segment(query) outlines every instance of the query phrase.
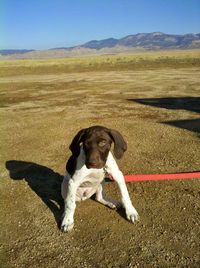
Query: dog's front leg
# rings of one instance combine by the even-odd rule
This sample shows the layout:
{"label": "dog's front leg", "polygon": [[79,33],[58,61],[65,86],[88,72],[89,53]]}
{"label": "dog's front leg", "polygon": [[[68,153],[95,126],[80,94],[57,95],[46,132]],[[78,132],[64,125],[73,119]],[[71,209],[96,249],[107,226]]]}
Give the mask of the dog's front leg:
{"label": "dog's front leg", "polygon": [[73,228],[74,224],[74,214],[76,206],[76,192],[79,185],[73,178],[69,178],[68,184],[67,187],[67,193],[64,199],[65,207],[63,215],[63,218],[61,226],[61,230],[64,232],[70,231]]}
{"label": "dog's front leg", "polygon": [[117,172],[113,172],[112,175],[113,179],[117,182],[121,195],[121,197],[122,203],[124,207],[126,212],[126,216],[128,220],[129,220],[133,223],[139,219],[139,216],[130,199],[129,195],[124,179],[124,177],[121,171],[119,169]]}
{"label": "dog's front leg", "polygon": [[119,169],[116,162],[115,162],[114,158],[110,155],[110,156],[107,163],[108,171],[116,182],[117,182],[121,195],[121,200],[123,205],[125,209],[127,219],[134,223],[136,221],[139,219],[139,216],[130,199],[129,195],[124,178],[123,174],[122,173]]}

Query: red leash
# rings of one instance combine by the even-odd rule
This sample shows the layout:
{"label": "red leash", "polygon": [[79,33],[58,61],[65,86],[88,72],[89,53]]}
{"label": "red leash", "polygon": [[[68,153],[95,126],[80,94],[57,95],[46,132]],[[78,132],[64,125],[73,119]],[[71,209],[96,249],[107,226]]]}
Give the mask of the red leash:
{"label": "red leash", "polygon": [[199,178],[200,180],[200,172],[186,172],[184,173],[180,173],[162,174],[147,174],[129,175],[125,175],[125,181],[128,182],[132,182],[149,181],[166,180],[171,180],[186,179],[190,179]]}

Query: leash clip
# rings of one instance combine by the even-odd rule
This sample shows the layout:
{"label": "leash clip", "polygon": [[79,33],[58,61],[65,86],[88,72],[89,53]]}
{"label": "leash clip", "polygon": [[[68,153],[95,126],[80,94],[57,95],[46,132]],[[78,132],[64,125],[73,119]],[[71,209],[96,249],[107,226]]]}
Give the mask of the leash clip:
{"label": "leash clip", "polygon": [[107,167],[105,166],[104,165],[103,170],[105,175],[108,175]]}

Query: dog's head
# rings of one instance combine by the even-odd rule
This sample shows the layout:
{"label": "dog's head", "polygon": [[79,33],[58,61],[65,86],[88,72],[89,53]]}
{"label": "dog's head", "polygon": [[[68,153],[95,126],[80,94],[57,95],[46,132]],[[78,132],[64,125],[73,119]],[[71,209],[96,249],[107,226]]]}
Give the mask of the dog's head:
{"label": "dog's head", "polygon": [[110,152],[112,142],[114,142],[114,154],[117,159],[121,158],[127,149],[127,145],[122,136],[118,131],[100,126],[95,126],[80,130],[76,135],[72,141],[71,145],[69,147],[75,157],[78,157],[80,150],[80,145],[82,144],[86,157],[86,163],[87,168],[95,168],[99,169],[104,167],[108,156],[109,150]]}

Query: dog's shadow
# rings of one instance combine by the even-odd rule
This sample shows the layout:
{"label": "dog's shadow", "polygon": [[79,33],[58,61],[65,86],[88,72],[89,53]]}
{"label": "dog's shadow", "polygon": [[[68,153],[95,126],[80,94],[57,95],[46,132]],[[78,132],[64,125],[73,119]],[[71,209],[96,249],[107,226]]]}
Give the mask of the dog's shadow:
{"label": "dog's shadow", "polygon": [[20,161],[15,160],[11,160],[6,162],[6,167],[9,172],[10,178],[14,180],[20,180],[25,179],[25,180],[33,191],[36,193],[49,208],[52,211],[59,229],[60,225],[61,216],[63,212],[64,204],[63,200],[61,196],[61,185],[63,178],[60,174],[45,166],[30,162]]}

